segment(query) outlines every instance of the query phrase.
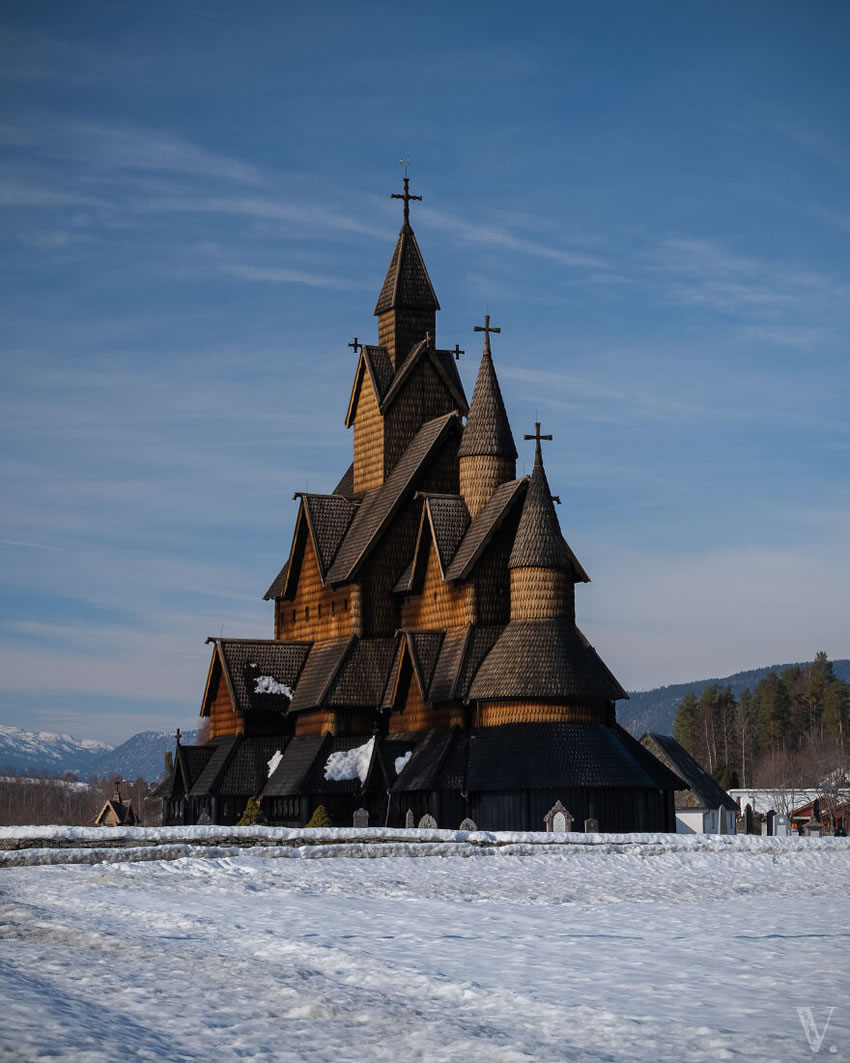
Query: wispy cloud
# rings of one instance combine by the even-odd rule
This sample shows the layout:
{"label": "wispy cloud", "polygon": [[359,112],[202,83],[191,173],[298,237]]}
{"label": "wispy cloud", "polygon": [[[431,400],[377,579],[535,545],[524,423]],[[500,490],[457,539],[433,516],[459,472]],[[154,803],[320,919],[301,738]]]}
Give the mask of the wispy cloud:
{"label": "wispy cloud", "polygon": [[216,268],[222,273],[248,281],[256,281],[283,284],[302,284],[307,286],[351,290],[371,290],[371,286],[338,276],[314,274],[295,270],[222,263]]}

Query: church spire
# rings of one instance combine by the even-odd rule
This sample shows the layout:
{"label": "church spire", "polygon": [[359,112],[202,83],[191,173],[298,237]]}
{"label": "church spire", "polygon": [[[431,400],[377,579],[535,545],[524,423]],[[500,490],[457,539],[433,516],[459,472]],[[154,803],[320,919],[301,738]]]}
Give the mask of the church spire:
{"label": "church spire", "polygon": [[492,359],[490,333],[500,333],[500,328],[490,327],[490,316],[485,314],[485,326],[475,326],[475,330],[485,333],[482,357],[465,428],[459,449],[461,491],[473,516],[483,507],[500,484],[515,478],[517,452]]}
{"label": "church spire", "polygon": [[413,345],[423,339],[427,333],[436,334],[436,312],[440,307],[413,230],[410,224],[410,202],[423,199],[409,192],[409,179],[405,174],[403,193],[391,193],[391,198],[402,200],[404,205],[403,223],[374,312],[379,319],[379,343],[387,349],[396,368],[404,359]]}

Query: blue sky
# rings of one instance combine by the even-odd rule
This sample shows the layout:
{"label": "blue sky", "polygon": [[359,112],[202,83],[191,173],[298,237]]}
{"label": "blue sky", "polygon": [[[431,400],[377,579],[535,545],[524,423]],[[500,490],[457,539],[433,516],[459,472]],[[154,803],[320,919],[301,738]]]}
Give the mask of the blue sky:
{"label": "blue sky", "polygon": [[142,728],[193,725],[208,664],[207,635],[271,637],[271,607],[260,598],[288,553],[297,489],[330,490],[350,461],[351,439],[343,424],[354,365],[351,337],[375,341],[374,305],[399,226],[400,157],[412,158],[413,224],[441,304],[438,342],[467,349],[460,368],[470,394],[481,347],[472,329],[487,311],[502,330],[493,352],[517,438],[538,420],[556,437],[544,454],[565,535],[594,581],[578,591],[578,621],[624,685],[633,690],[828,652],[849,656],[850,448],[847,339],[850,320],[850,139],[848,133],[850,6],[834,3],[602,3],[591,4],[203,3],[6,3],[0,11],[0,272],[5,299],[0,325],[0,722],[117,741]]}

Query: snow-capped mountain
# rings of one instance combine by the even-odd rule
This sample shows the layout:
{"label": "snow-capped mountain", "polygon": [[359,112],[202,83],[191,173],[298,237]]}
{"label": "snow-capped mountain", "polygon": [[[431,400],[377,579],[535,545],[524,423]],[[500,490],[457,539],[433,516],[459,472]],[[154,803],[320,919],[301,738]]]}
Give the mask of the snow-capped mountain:
{"label": "snow-capped mountain", "polygon": [[[9,725],[0,725],[0,775],[4,772],[57,775],[72,771],[80,778],[119,776],[131,780],[142,777],[151,782],[163,773],[165,751],[174,749],[174,733],[164,731],[147,731],[136,734],[117,747],[91,740],[80,740],[66,734],[60,735],[47,732],[32,733]],[[186,732],[183,740],[187,745],[195,741],[197,732]]]}
{"label": "snow-capped mountain", "polygon": [[72,771],[82,774],[93,760],[111,751],[112,746],[92,740],[79,740],[70,735],[47,732],[30,732],[8,725],[0,725],[0,770],[51,774]]}

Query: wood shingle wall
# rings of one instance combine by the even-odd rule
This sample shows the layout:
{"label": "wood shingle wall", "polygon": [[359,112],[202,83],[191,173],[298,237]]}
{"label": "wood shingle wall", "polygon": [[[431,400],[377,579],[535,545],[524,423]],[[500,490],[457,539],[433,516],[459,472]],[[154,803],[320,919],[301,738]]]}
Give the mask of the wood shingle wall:
{"label": "wood shingle wall", "polygon": [[402,362],[413,346],[425,337],[426,333],[430,332],[436,343],[436,315],[434,311],[415,311],[401,308],[385,311],[378,316],[378,344],[386,348],[395,369]]}
{"label": "wood shingle wall", "polygon": [[461,626],[467,623],[470,607],[471,585],[457,585],[443,581],[435,545],[432,538],[428,550],[421,593],[406,596],[401,609],[401,628],[433,630]]}
{"label": "wood shingle wall", "polygon": [[516,619],[542,619],[564,617],[575,621],[575,609],[574,586],[572,574],[562,570],[543,568],[517,568],[510,571],[511,618]]}
{"label": "wood shingle wall", "polygon": [[517,723],[546,723],[557,722],[613,724],[613,709],[610,705],[602,703],[595,704],[591,703],[572,705],[537,703],[517,700],[515,701],[496,701],[479,703],[475,716],[474,725],[483,727]]}
{"label": "wood shingle wall", "polygon": [[275,637],[282,640],[320,640],[343,637],[353,632],[356,618],[355,599],[357,595],[356,585],[335,588],[322,585],[319,567],[311,537],[308,533],[304,538],[303,556],[294,600],[280,599],[276,601],[277,620]]}
{"label": "wood shingle wall", "polygon": [[492,496],[498,486],[515,478],[516,472],[516,461],[507,458],[477,455],[461,457],[459,463],[459,474],[460,492],[466,502],[470,515],[474,517]]}
{"label": "wood shingle wall", "polygon": [[224,677],[220,663],[216,661],[211,682],[209,707],[210,723],[210,741],[225,736],[240,734],[244,729],[244,722],[240,713],[235,710],[227,683]]}
{"label": "wood shingle wall", "polygon": [[353,427],[354,439],[354,492],[358,494],[377,487],[383,482],[385,471],[384,438],[384,419],[380,411],[370,375],[361,364],[362,378]]}

